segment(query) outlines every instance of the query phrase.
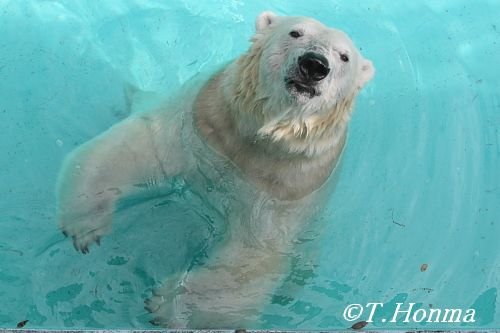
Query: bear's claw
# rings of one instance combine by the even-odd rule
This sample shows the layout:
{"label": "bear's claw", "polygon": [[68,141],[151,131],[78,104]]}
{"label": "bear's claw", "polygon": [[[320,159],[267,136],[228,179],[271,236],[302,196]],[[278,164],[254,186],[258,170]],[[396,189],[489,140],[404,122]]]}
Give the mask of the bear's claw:
{"label": "bear's claw", "polygon": [[104,234],[108,233],[110,228],[107,224],[106,226],[89,230],[72,228],[67,227],[63,227],[62,233],[67,237],[71,237],[75,250],[84,254],[90,253],[89,249],[91,244],[95,242],[99,247],[101,244],[101,239]]}

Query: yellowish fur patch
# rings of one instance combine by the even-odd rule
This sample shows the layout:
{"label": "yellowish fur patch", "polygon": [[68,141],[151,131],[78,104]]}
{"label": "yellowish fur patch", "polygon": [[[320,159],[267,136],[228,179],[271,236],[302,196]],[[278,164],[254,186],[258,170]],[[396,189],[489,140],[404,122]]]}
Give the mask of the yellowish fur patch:
{"label": "yellowish fur patch", "polygon": [[263,39],[255,39],[253,44],[249,51],[237,60],[237,75],[232,97],[230,101],[233,111],[242,111],[246,113],[252,113],[262,121],[266,120],[263,111],[263,100],[257,98],[257,93],[259,81],[259,64],[262,56],[264,43]]}
{"label": "yellowish fur patch", "polygon": [[303,119],[291,119],[283,120],[274,125],[267,127],[264,131],[260,131],[260,133],[269,137],[275,141],[291,141],[302,140],[312,142],[310,141],[320,140],[327,136],[331,135],[331,130],[335,128],[339,124],[347,122],[354,103],[354,95],[352,95],[336,104],[333,110],[323,115],[312,115]]}

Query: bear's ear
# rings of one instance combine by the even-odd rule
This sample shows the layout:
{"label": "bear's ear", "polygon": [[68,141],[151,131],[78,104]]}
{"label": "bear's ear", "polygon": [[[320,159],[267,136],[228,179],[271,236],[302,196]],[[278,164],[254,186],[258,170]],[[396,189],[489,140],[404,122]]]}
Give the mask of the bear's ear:
{"label": "bear's ear", "polygon": [[255,24],[257,33],[260,33],[265,29],[272,25],[276,20],[278,16],[272,12],[270,11],[265,11],[258,15],[256,19],[256,23]]}
{"label": "bear's ear", "polygon": [[362,59],[361,61],[360,70],[360,75],[358,83],[358,89],[361,89],[366,83],[372,79],[375,73],[375,69],[371,61],[366,59]]}

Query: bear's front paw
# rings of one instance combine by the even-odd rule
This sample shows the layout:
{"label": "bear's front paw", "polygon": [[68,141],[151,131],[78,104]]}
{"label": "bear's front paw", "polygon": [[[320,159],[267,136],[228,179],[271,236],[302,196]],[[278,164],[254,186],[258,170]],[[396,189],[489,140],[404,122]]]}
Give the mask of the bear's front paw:
{"label": "bear's front paw", "polygon": [[[74,235],[70,236],[72,237],[73,244],[76,250],[85,254],[89,253],[89,245],[90,245],[95,242],[98,245],[100,245],[100,241],[102,234],[99,230],[94,230],[84,235]],[[66,231],[62,231],[65,236],[69,236],[69,235]]]}
{"label": "bear's front paw", "polygon": [[101,237],[109,232],[111,228],[111,224],[107,222],[101,221],[97,224],[96,221],[88,222],[83,221],[77,222],[73,221],[73,223],[61,223],[61,229],[64,235],[72,238],[73,244],[76,250],[84,254],[89,253],[89,247],[94,241],[97,245],[101,245],[100,244]]}
{"label": "bear's front paw", "polygon": [[178,282],[178,278],[171,278],[164,282],[163,286],[154,290],[151,298],[145,300],[145,309],[149,311],[154,317],[150,322],[151,324],[171,328],[186,328],[187,321],[185,317],[187,313],[185,305],[184,298],[186,291]]}

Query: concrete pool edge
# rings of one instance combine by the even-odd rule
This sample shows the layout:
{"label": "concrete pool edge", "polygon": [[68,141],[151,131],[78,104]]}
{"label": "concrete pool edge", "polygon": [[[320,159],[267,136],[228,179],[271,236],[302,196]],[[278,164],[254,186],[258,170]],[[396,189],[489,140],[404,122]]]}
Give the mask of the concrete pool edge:
{"label": "concrete pool edge", "polygon": [[34,329],[28,330],[19,328],[17,329],[0,329],[0,333],[48,333],[186,333],[190,332],[203,333],[307,333],[311,332],[324,333],[332,332],[336,333],[353,332],[358,331],[367,333],[371,332],[382,333],[408,333],[441,332],[464,333],[487,333],[500,332],[500,330],[493,330],[489,329],[479,330],[413,330],[353,330],[355,329],[347,330],[312,330],[308,331],[302,330],[286,330],[282,331],[278,330],[191,330],[187,329],[183,330],[48,330],[40,330]]}

